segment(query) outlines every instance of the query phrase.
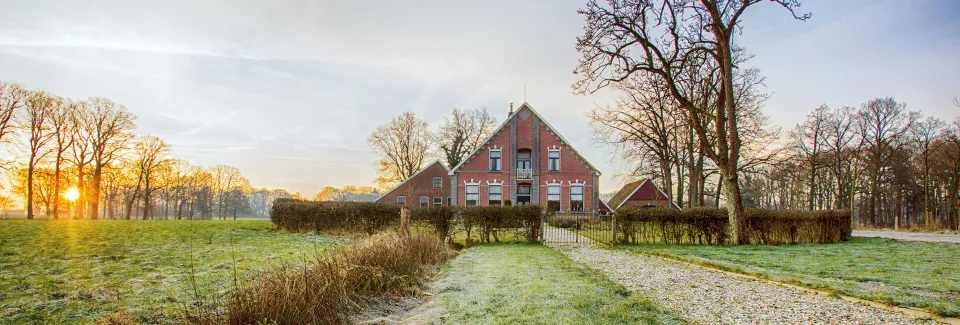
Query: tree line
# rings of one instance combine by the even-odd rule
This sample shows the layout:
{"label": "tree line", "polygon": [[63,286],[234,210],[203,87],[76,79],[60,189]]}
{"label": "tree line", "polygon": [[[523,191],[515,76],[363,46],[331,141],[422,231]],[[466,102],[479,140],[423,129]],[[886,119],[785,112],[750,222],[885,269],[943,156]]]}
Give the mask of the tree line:
{"label": "tree line", "polygon": [[[949,123],[907,109],[906,104],[889,97],[870,99],[856,107],[820,107],[813,110],[804,122],[785,132],[770,123],[761,110],[769,96],[764,89],[764,79],[758,69],[744,67],[753,56],[733,40],[743,30],[741,14],[761,1],[590,1],[579,13],[585,17],[584,35],[577,39],[577,50],[583,55],[575,71],[582,79],[573,86],[578,93],[590,93],[603,88],[613,89],[621,96],[614,104],[595,107],[590,116],[596,139],[613,147],[620,160],[630,165],[629,175],[654,177],[668,195],[683,207],[727,206],[733,237],[743,232],[743,208],[796,209],[849,209],[856,224],[873,227],[958,228],[958,190],[960,175],[960,119]],[[782,7],[797,20],[808,20],[812,15],[796,13],[799,1],[777,0],[771,3]],[[742,235],[735,243],[746,243]]]}
{"label": "tree line", "polygon": [[[41,214],[57,219],[211,219],[215,217],[222,219],[252,216],[267,216],[274,199],[294,196],[282,189],[253,188],[237,167],[222,165],[210,167],[198,166],[172,156],[170,146],[157,136],[136,134],[135,116],[124,106],[102,96],[79,100],[61,97],[41,90],[31,90],[14,83],[0,82],[0,140],[15,157],[3,163],[2,168],[9,175],[10,191],[23,199],[26,219],[32,219]],[[1,197],[0,208],[9,209],[14,203],[10,197]]]}

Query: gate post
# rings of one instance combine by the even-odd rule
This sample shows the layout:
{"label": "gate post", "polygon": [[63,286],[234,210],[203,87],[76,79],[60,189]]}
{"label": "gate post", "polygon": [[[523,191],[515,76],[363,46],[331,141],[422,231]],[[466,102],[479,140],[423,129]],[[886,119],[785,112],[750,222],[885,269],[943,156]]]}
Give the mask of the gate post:
{"label": "gate post", "polygon": [[611,217],[612,222],[611,233],[611,246],[615,246],[617,243],[616,239],[617,233],[617,221],[616,214],[612,214]]}

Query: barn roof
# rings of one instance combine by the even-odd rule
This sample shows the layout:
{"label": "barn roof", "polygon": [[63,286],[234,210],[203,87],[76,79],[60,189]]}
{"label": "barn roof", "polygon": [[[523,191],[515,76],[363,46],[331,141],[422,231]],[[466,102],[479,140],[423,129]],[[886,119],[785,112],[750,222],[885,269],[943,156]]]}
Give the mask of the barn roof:
{"label": "barn roof", "polygon": [[[654,201],[659,200],[669,200],[669,197],[660,189],[655,185],[651,179],[647,178],[626,184],[609,201],[609,207],[611,207],[615,210],[620,208],[625,203],[632,200]],[[671,199],[670,204],[675,208],[680,208]]]}

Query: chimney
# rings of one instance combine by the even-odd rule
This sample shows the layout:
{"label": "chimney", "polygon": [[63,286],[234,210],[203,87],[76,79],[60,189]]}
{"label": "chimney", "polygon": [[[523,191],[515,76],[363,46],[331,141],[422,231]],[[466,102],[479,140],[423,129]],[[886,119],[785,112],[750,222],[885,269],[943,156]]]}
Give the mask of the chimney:
{"label": "chimney", "polygon": [[513,103],[511,101],[510,106],[510,110],[508,116],[508,117],[513,115],[514,111]]}

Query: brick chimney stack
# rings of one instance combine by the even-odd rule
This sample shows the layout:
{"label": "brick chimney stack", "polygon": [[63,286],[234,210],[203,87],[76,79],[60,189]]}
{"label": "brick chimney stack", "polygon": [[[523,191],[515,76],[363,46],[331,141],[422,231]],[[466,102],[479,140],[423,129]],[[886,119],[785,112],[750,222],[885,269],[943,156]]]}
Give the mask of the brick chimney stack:
{"label": "brick chimney stack", "polygon": [[510,104],[510,110],[508,114],[508,117],[512,116],[514,112],[514,107],[512,101]]}

